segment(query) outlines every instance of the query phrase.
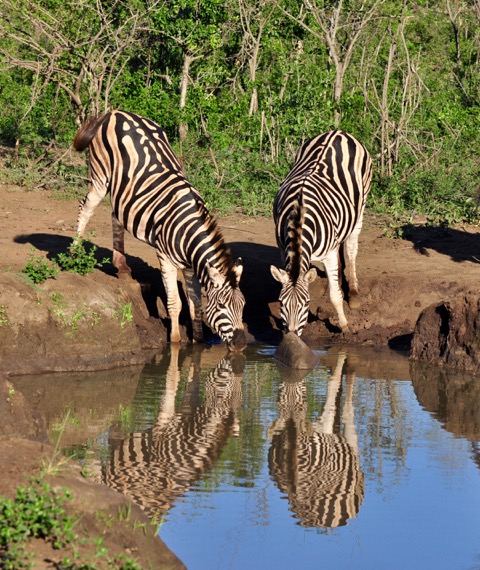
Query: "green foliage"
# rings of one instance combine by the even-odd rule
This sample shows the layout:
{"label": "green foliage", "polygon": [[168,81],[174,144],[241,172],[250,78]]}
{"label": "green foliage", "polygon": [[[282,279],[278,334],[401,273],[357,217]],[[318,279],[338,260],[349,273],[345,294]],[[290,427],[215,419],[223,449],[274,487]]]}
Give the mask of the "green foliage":
{"label": "green foliage", "polygon": [[5,326],[9,324],[9,321],[6,308],[4,305],[0,305],[0,327]]}
{"label": "green foliage", "polygon": [[36,250],[32,248],[28,261],[23,270],[24,273],[33,284],[40,284],[51,278],[55,278],[59,272],[59,267],[55,264],[44,259],[43,257],[34,255]]}
{"label": "green foliage", "polygon": [[[480,108],[478,104],[478,15],[472,4],[464,3],[453,21],[437,3],[419,2],[414,8],[398,1],[339,4],[338,36],[329,38],[345,66],[341,70],[318,22],[336,17],[336,5],[322,3],[304,4],[289,0],[274,3],[234,2],[230,0],[184,0],[151,6],[143,0],[115,2],[105,13],[98,2],[4,0],[0,13],[0,49],[5,64],[0,71],[0,142],[11,146],[18,142],[18,158],[6,160],[6,168],[0,170],[0,180],[32,187],[60,188],[64,196],[86,176],[84,167],[58,152],[69,145],[79,124],[89,113],[120,107],[147,116],[162,126],[180,157],[189,178],[217,213],[241,212],[250,215],[270,215],[273,198],[303,140],[338,126],[358,137],[372,153],[376,181],[367,206],[373,211],[407,217],[417,212],[441,223],[477,222],[476,195],[478,172]],[[340,74],[343,80],[341,93],[334,97],[334,86]],[[187,126],[187,137],[179,141],[179,125]],[[348,51],[356,30],[358,42]],[[57,35],[48,33],[54,21]],[[375,18],[365,20],[371,8]]]}
{"label": "green foliage", "polygon": [[[18,486],[14,500],[0,496],[0,551],[1,567],[7,570],[18,570],[32,567],[31,562],[32,555],[28,549],[29,541],[34,538],[48,541],[56,550],[70,545],[74,552],[73,560],[69,557],[63,557],[59,566],[64,570],[95,570],[106,565],[123,570],[140,570],[140,566],[130,557],[123,555],[111,557],[102,537],[91,537],[87,539],[97,546],[94,560],[83,563],[79,561],[77,550],[79,538],[75,531],[77,520],[66,513],[65,504],[74,497],[68,489],[55,490],[41,477],[36,477],[27,486]],[[129,512],[127,507],[119,515],[118,520],[129,520]],[[100,565],[96,565],[95,558],[102,560]],[[88,542],[83,540],[84,545]]]}
{"label": "green foliage", "polygon": [[132,303],[128,302],[121,306],[114,314],[114,316],[120,319],[120,323],[122,328],[126,325],[133,322],[133,310]]}
{"label": "green foliage", "polygon": [[74,272],[80,275],[85,275],[93,272],[96,268],[100,268],[111,260],[104,258],[98,262],[95,255],[98,246],[92,245],[87,252],[85,245],[85,240],[77,236],[70,248],[68,253],[61,253],[56,256],[56,261],[62,270]]}
{"label": "green foliage", "polygon": [[64,502],[72,498],[70,492],[64,489],[59,492],[52,489],[49,484],[44,482],[40,479],[35,479],[27,486],[19,486],[14,499],[3,498],[0,502],[0,552],[3,559],[4,568],[16,569],[27,567],[25,544],[30,538],[40,538],[51,542],[54,548],[59,548],[74,540],[74,520],[65,513]]}

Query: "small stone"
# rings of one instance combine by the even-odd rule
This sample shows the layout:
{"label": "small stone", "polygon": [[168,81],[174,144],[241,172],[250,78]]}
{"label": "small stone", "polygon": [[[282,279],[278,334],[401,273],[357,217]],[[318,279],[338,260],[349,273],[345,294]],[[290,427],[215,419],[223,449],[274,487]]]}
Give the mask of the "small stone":
{"label": "small stone", "polygon": [[289,332],[283,338],[275,353],[274,358],[276,360],[285,366],[295,369],[313,369],[318,363],[319,357],[312,352],[311,350],[295,333]]}

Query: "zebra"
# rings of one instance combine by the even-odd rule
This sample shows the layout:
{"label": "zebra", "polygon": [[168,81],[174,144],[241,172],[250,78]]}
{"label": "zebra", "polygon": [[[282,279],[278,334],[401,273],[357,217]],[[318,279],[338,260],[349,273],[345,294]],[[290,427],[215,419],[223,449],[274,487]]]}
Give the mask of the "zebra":
{"label": "zebra", "polygon": [[309,286],[317,276],[317,271],[311,264],[323,263],[328,277],[330,298],[338,316],[340,329],[345,330],[348,326],[343,307],[343,297],[339,282],[339,255],[342,244],[345,257],[345,271],[349,289],[348,299],[350,308],[359,308],[358,283],[356,273],[356,259],[358,248],[358,240],[362,225],[366,199],[371,187],[372,169],[371,157],[365,147],[352,136],[336,129],[306,141],[298,150],[294,166],[282,183],[274,201],[273,210],[276,240],[285,264],[285,270],[271,265],[271,274],[282,286],[279,298],[282,321],[287,330],[301,336],[308,318],[310,297]]}
{"label": "zebra", "polygon": [[[340,351],[327,386],[327,393],[322,414],[314,420],[307,420],[307,387],[304,379],[293,381],[287,377],[280,386],[278,399],[279,415],[267,432],[271,442],[268,457],[270,473],[281,492],[286,494],[294,514],[301,526],[332,528],[346,525],[349,519],[354,518],[358,513],[364,499],[364,475],[360,465],[357,433],[354,420],[353,393],[355,374],[348,366],[347,353]],[[346,368],[346,394],[340,418],[340,409],[342,386],[342,376]]]}
{"label": "zebra", "polygon": [[[158,517],[167,513],[174,504],[204,474],[209,472],[230,438],[239,436],[239,412],[242,402],[242,384],[245,362],[244,354],[230,353],[219,358],[219,346],[201,350],[190,350],[191,357],[181,361],[179,344],[172,344],[166,377],[165,391],[159,405],[155,423],[149,428],[122,435],[113,427],[110,433],[109,442],[112,450],[109,461],[102,468],[102,483],[128,496],[142,508],[149,517]],[[203,383],[201,378],[204,367],[210,368]]]}
{"label": "zebra", "polygon": [[205,289],[207,299],[205,313],[207,323],[232,350],[242,350],[247,346],[242,318],[245,299],[239,288],[243,267],[241,257],[234,261],[216,222],[209,212],[202,197],[188,181],[163,129],[151,120],[129,112],[115,110],[85,122],[76,135],[73,145],[77,151],[89,150],[90,183],[89,191],[80,204],[76,230],[77,239],[84,236],[86,226],[96,207],[109,191],[111,197],[113,238],[113,263],[120,277],[130,278],[131,272],[125,258],[124,229],[155,248],[167,297],[167,309],[171,322],[170,342],[180,342],[179,318],[181,303],[177,281],[178,270],[182,270],[184,275],[194,341],[203,341],[201,287]]}

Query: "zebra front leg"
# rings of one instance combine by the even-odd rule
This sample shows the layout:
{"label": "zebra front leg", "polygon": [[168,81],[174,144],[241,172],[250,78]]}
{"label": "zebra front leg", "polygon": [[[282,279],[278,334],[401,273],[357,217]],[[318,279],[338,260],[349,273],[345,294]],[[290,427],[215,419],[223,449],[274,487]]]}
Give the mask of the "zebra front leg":
{"label": "zebra front leg", "polygon": [[185,278],[189,308],[190,315],[192,323],[193,341],[196,342],[203,342],[202,308],[201,289],[201,284],[192,269],[185,269],[183,272]]}
{"label": "zebra front leg", "polygon": [[127,264],[125,255],[124,238],[124,227],[119,221],[114,212],[112,212],[112,222],[113,244],[113,257],[112,261],[114,266],[118,272],[118,277],[121,279],[131,279],[131,270]]}
{"label": "zebra front leg", "polygon": [[80,203],[77,220],[76,233],[76,237],[80,236],[82,239],[85,235],[85,228],[95,209],[107,193],[107,186],[92,183],[87,194]]}
{"label": "zebra front leg", "polygon": [[179,325],[179,317],[181,310],[181,300],[178,289],[177,276],[177,268],[166,258],[161,254],[157,254],[160,266],[163,282],[167,297],[167,310],[171,322],[170,343],[178,343],[181,339]]}
{"label": "zebra front leg", "polygon": [[324,264],[328,279],[330,299],[337,313],[339,320],[339,325],[342,330],[348,329],[348,322],[345,316],[343,306],[343,297],[339,282],[339,262],[338,249],[334,249],[329,252],[326,257],[322,260]]}
{"label": "zebra front leg", "polygon": [[349,237],[344,241],[345,271],[346,277],[348,284],[348,303],[350,308],[355,309],[359,308],[361,304],[359,297],[358,286],[358,282],[356,272],[356,259],[358,251],[358,242],[360,233],[362,226],[362,221],[360,220]]}

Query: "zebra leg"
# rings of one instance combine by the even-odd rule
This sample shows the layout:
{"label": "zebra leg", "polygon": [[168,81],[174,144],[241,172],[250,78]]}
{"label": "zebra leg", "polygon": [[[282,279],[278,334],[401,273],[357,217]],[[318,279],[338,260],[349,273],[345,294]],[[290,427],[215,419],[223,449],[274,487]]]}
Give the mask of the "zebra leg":
{"label": "zebra leg", "polygon": [[338,249],[333,249],[322,260],[324,264],[328,279],[330,299],[336,310],[339,320],[339,325],[342,330],[348,328],[348,322],[345,316],[343,306],[343,296],[340,288],[339,279],[339,262]]}
{"label": "zebra leg", "polygon": [[113,259],[112,261],[114,266],[118,272],[118,277],[121,279],[131,279],[131,270],[126,262],[124,242],[124,228],[114,213],[112,211],[112,221],[113,243]]}
{"label": "zebra leg", "polygon": [[170,343],[178,343],[181,339],[179,327],[179,317],[181,310],[181,300],[178,289],[177,276],[177,268],[166,258],[161,254],[156,254],[159,260],[162,277],[163,282],[167,297],[167,310],[171,322]]}
{"label": "zebra leg", "polygon": [[80,202],[77,220],[76,235],[81,237],[85,237],[85,228],[95,209],[101,201],[106,196],[107,190],[107,186],[102,184],[96,184],[92,183],[90,186],[89,191],[82,201]]}
{"label": "zebra leg", "polygon": [[203,342],[202,310],[201,287],[200,282],[192,269],[185,269],[183,272],[185,278],[189,308],[190,315],[192,323],[193,337],[194,342]]}
{"label": "zebra leg", "polygon": [[356,272],[356,260],[358,249],[358,241],[362,225],[362,220],[355,227],[353,231],[343,244],[344,249],[345,265],[346,263],[345,272],[348,285],[348,303],[350,308],[357,309],[361,304],[359,299],[358,286],[358,282]]}

